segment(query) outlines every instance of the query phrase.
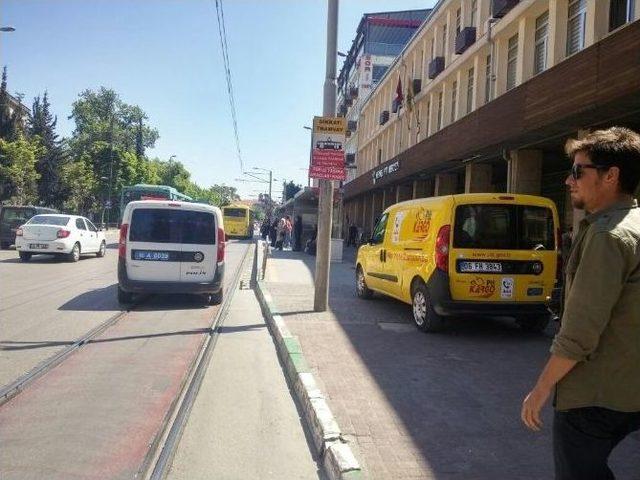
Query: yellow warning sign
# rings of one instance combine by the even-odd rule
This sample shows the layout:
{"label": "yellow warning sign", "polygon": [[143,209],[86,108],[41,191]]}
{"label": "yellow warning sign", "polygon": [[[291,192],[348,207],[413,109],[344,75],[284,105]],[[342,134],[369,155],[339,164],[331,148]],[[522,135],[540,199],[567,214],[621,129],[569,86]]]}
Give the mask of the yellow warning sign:
{"label": "yellow warning sign", "polygon": [[313,124],[313,133],[335,133],[344,135],[346,131],[346,119],[342,117],[314,117]]}

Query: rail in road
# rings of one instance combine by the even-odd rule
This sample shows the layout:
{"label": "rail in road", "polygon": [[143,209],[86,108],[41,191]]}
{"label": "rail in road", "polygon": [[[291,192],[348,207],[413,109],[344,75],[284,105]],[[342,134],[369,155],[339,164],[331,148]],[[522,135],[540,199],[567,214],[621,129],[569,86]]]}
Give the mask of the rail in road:
{"label": "rail in road", "polygon": [[215,344],[217,327],[222,321],[248,259],[249,245],[233,242],[228,247],[225,299],[222,306],[203,308],[183,299],[176,302],[154,297],[124,312],[117,313],[86,334],[3,389],[4,403],[0,408],[0,434],[3,444],[0,454],[0,478],[68,478],[79,476],[86,478],[139,478],[143,476],[162,478],[171,458]]}

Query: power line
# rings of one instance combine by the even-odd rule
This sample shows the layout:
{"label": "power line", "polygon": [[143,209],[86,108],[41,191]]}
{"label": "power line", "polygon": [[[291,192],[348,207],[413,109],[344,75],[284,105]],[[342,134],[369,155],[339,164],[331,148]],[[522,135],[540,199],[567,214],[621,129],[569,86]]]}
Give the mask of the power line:
{"label": "power line", "polygon": [[230,106],[235,138],[237,154],[240,165],[241,172],[244,172],[244,169],[239,138],[237,116],[234,97],[231,70],[229,58],[227,39],[222,0],[216,0],[216,10],[218,25],[222,56],[223,56],[223,65],[225,72],[229,102]]}

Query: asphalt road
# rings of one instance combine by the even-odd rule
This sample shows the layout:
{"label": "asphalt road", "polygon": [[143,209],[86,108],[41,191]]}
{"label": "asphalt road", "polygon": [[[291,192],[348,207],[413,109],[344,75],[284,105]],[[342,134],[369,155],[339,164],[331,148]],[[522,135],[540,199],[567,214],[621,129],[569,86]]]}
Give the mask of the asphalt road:
{"label": "asphalt road", "polygon": [[[0,479],[136,478],[144,469],[147,455],[163,425],[175,399],[187,378],[187,373],[205,338],[209,326],[219,306],[203,306],[200,298],[185,296],[150,296],[143,304],[0,407]],[[16,251],[2,251],[0,259],[2,325],[0,348],[0,383],[5,385],[117,312],[119,308],[116,299],[116,251],[110,248],[105,259],[87,258],[73,264],[37,257],[25,264],[15,262]],[[227,247],[226,286],[233,277],[248,247],[248,243],[232,242]]]}

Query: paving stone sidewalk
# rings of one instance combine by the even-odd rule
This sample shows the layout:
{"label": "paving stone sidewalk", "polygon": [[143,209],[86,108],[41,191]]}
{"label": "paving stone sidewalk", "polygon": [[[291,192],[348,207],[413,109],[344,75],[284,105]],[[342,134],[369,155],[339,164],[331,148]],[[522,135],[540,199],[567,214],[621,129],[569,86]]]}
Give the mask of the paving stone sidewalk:
{"label": "paving stone sidewalk", "polygon": [[[521,331],[509,319],[457,320],[444,333],[427,335],[417,331],[411,322],[410,307],[394,300],[378,296],[369,301],[357,299],[354,289],[354,249],[345,249],[345,262],[331,266],[330,309],[322,313],[313,312],[313,274],[315,258],[299,252],[272,252],[266,271],[266,285],[291,333],[298,337],[306,358],[342,431],[362,466],[366,479],[553,479],[551,440],[551,408],[544,410],[545,429],[537,434],[527,431],[519,421],[521,399],[531,386],[545,360],[556,325],[552,324],[544,334],[528,334]],[[612,455],[611,465],[620,479],[640,479],[640,439],[636,435],[625,440]]]}

